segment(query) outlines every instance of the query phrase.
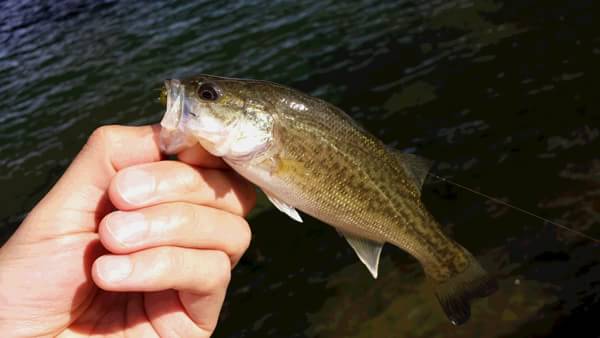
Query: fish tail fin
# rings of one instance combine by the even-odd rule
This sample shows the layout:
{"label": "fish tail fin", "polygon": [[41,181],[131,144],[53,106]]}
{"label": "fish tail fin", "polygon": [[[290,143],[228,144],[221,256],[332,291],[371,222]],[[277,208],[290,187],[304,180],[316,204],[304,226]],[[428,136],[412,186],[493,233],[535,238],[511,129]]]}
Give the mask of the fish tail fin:
{"label": "fish tail fin", "polygon": [[460,325],[466,322],[470,317],[470,303],[472,299],[486,297],[494,293],[498,288],[496,280],[484,270],[476,259],[469,253],[465,250],[469,263],[466,269],[451,276],[447,280],[439,282],[432,278],[428,279],[433,282],[436,296],[441,306],[449,320],[455,325]]}

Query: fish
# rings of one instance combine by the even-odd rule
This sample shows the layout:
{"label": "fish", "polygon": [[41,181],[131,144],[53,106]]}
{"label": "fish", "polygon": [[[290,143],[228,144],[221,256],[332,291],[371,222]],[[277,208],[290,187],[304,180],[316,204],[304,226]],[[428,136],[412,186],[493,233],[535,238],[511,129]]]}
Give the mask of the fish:
{"label": "fish", "polygon": [[346,240],[374,278],[378,277],[378,266],[383,245],[387,243],[406,251],[420,263],[446,316],[455,325],[464,324],[470,317],[471,300],[492,295],[498,288],[496,279],[486,272],[471,253],[444,234],[439,224],[421,202],[421,188],[433,162],[416,155],[401,152],[386,145],[366,130],[339,108],[325,101],[289,87],[267,81],[199,75],[190,78],[165,80],[161,95],[166,101],[166,111],[161,122],[160,146],[164,153],[173,154],[198,143],[211,154],[221,158],[236,172],[260,188],[276,208],[298,222],[303,221],[300,211],[334,227]]}

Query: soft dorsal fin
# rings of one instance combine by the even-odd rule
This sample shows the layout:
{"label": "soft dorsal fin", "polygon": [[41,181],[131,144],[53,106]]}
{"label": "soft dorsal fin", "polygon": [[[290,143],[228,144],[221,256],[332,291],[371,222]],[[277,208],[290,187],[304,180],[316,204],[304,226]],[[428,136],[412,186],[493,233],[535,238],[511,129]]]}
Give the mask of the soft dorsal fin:
{"label": "soft dorsal fin", "polygon": [[344,236],[359,258],[361,262],[365,265],[374,278],[376,279],[378,275],[378,268],[380,256],[382,249],[384,243],[377,242],[367,239],[363,238],[338,230],[341,235]]}
{"label": "soft dorsal fin", "polygon": [[277,209],[284,213],[294,220],[298,222],[302,223],[303,221],[301,217],[295,208],[275,197],[266,192],[264,193],[267,197]]}
{"label": "soft dorsal fin", "polygon": [[402,166],[406,169],[407,173],[412,177],[420,192],[422,186],[433,163],[434,162],[430,160],[413,154],[405,153],[400,152],[395,150],[392,150],[393,153]]}

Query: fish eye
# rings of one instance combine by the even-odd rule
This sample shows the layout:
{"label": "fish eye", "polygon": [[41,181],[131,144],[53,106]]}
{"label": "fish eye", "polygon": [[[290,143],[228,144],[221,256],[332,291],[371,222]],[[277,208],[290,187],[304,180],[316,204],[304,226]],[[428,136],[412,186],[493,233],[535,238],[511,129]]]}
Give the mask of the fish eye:
{"label": "fish eye", "polygon": [[197,91],[198,95],[204,100],[210,101],[214,101],[218,99],[219,97],[219,93],[213,84],[207,83],[201,84]]}

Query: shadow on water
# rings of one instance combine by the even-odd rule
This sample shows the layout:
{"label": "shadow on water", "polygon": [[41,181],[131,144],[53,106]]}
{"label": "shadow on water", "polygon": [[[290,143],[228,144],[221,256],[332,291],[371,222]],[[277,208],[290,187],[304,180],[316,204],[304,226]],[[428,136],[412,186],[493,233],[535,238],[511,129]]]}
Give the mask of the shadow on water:
{"label": "shadow on water", "polygon": [[[433,1],[351,2],[308,1],[304,4],[243,2],[217,3],[155,2],[150,6],[135,2],[25,9],[8,2],[1,4],[6,20],[0,20],[0,91],[0,174],[6,193],[0,213],[0,234],[6,238],[40,197],[48,190],[95,127],[109,123],[141,124],[157,121],[162,113],[155,90],[164,78],[201,72],[272,80],[301,89],[338,105],[390,146],[435,160],[435,173],[596,237],[600,237],[599,120],[596,81],[600,52],[598,24],[591,19],[598,6],[593,1]],[[589,324],[600,310],[600,265],[597,245],[450,185],[433,180],[426,184],[422,199],[451,236],[471,251],[501,280],[499,293],[475,304],[470,323],[457,329],[448,324],[414,260],[396,248],[385,246],[379,280],[372,280],[345,242],[333,230],[310,218],[299,225],[271,208],[263,197],[250,220],[254,234],[252,246],[236,268],[216,337],[486,337],[563,336]],[[64,52],[66,44],[78,53]]]}

